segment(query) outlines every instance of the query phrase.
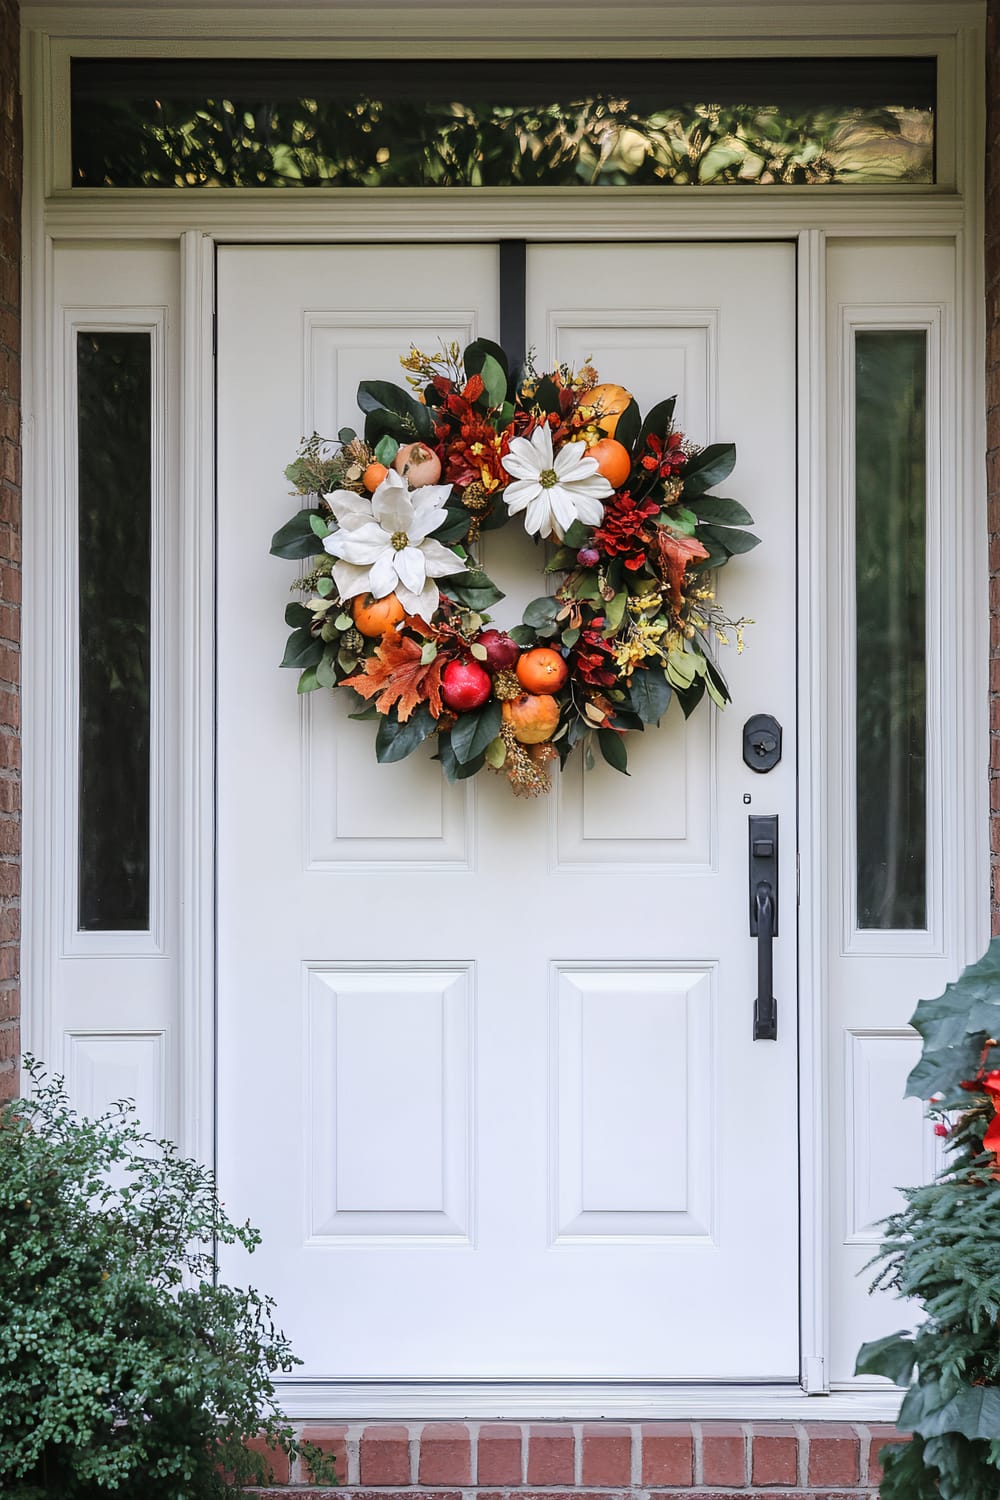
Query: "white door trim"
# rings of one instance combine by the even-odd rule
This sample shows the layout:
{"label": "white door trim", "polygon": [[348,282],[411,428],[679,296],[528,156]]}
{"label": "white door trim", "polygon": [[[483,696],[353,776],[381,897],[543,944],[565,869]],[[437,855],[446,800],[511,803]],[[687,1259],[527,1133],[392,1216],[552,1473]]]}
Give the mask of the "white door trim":
{"label": "white door trim", "polygon": [[[954,76],[942,104],[952,111],[956,191],[805,190],[672,189],[668,198],[630,189],[627,231],[616,191],[585,190],[588,236],[597,239],[796,239],[799,249],[800,674],[802,791],[798,818],[802,889],[800,977],[801,1015],[802,1387],[655,1388],[631,1384],[536,1386],[342,1386],[336,1394],[284,1386],[293,1415],[625,1415],[891,1418],[895,1393],[857,1388],[797,1407],[800,1394],[828,1392],[829,1052],[824,1004],[831,938],[825,853],[832,830],[826,783],[828,588],[824,543],[826,371],[825,247],[829,238],[943,238],[956,244],[959,260],[957,343],[957,492],[973,498],[957,517],[956,710],[973,732],[957,739],[951,815],[970,835],[960,863],[946,947],[957,967],[980,952],[988,931],[987,668],[985,559],[979,546],[985,491],[978,455],[985,451],[983,358],[981,6],[869,5],[824,8],[823,33],[913,35],[918,15],[922,49],[954,56]],[[212,317],[217,240],[490,239],[513,233],[553,240],[566,235],[565,195],[463,192],[436,201],[433,192],[301,195],[246,193],[114,193],[54,191],[52,119],[65,132],[65,99],[54,94],[53,55],[69,35],[120,38],[146,30],[151,18],[140,10],[25,8],[25,495],[46,496],[60,460],[49,414],[56,408],[53,246],[72,240],[174,240],[181,266],[180,577],[185,580],[181,622],[181,889],[177,1135],[184,1149],[210,1161],[214,1148],[214,1037],[208,996],[214,987],[213,735],[214,682],[204,668],[213,650],[213,524]],[[49,825],[49,791],[60,748],[53,737],[59,642],[48,605],[54,525],[43,504],[25,505],[24,695],[25,819],[24,1046],[56,1060],[57,1029],[51,997],[60,910],[51,868],[62,831]],[[739,36],[746,12],[723,9],[689,24],[689,35]],[[280,18],[290,50],[308,50],[302,12]],[[769,32],[805,38],[811,28],[770,8]],[[189,12],[159,12],[155,19],[174,38],[196,23]],[[275,34],[274,13],[251,27],[257,38]],[[241,30],[231,12],[218,34],[233,37]]]}

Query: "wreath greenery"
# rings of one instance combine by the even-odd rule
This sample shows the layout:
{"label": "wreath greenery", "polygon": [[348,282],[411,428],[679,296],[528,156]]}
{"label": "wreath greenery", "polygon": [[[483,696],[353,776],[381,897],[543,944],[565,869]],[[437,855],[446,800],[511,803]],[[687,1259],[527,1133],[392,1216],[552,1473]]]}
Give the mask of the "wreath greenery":
{"label": "wreath greenery", "polygon": [[[460,781],[488,767],[506,774],[516,794],[547,791],[551,763],[564,761],[579,743],[590,763],[594,746],[613,768],[627,774],[626,736],[658,723],[674,696],[687,717],[706,694],[721,709],[730,697],[714,648],[733,639],[741,651],[744,620],[728,620],[714,602],[711,571],[758,544],[749,513],[738,501],[707,493],[735,467],[732,443],[698,448],[673,428],[674,398],[661,401],[644,417],[624,387],[601,383],[593,367],[536,373],[531,360],[514,372],[500,346],[480,338],[461,353],[455,344],[430,357],[414,348],[402,361],[412,391],[384,381],[362,381],[357,398],[365,417],[363,436],[344,428],[333,443],[313,434],[285,472],[307,504],[275,533],[271,553],[310,564],[292,587],[306,596],[286,606],[289,636],[282,665],[300,669],[299,693],[328,687],[355,694],[353,718],[378,720],[375,748],[379,762],[399,761],[432,735],[445,777]],[[478,562],[479,536],[522,514],[528,534],[555,542],[543,570],[554,577],[555,590],[532,601],[509,633],[491,625],[488,611],[504,597]]]}

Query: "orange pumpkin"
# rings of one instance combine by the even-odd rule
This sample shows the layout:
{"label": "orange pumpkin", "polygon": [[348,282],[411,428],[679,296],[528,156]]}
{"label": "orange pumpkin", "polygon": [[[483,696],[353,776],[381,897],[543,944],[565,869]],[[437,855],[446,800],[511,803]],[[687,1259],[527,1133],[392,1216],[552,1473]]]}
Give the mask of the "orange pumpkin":
{"label": "orange pumpkin", "polygon": [[607,437],[613,438],[621,415],[633,399],[631,393],[618,384],[602,384],[594,387],[586,393],[581,404],[581,410],[584,414],[593,411],[592,421],[602,429]]}
{"label": "orange pumpkin", "polygon": [[511,724],[515,739],[524,744],[538,744],[548,740],[557,728],[559,720],[559,706],[555,698],[548,694],[524,694],[517,698],[503,703],[502,712],[504,720]]}

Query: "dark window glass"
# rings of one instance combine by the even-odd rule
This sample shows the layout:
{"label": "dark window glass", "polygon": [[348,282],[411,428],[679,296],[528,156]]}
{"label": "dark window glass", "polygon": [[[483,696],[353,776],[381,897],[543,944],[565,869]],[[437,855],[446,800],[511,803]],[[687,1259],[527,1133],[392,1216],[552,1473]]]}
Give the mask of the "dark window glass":
{"label": "dark window glass", "polygon": [[146,332],[85,332],[77,337],[78,422],[80,722],[79,727],[79,927],[88,931],[148,930],[150,873],[150,599],[151,499],[151,335]]}
{"label": "dark window glass", "polygon": [[934,181],[935,58],[734,59],[641,61],[442,61],[394,58],[390,63],[75,59],[72,65],[73,184],[79,186],[158,187],[335,187],[669,185],[673,184],[926,183]]}
{"label": "dark window glass", "polygon": [[927,925],[926,686],[926,392],[927,336],[924,330],[886,330],[856,334],[857,844],[858,926],[863,929],[923,929]]}

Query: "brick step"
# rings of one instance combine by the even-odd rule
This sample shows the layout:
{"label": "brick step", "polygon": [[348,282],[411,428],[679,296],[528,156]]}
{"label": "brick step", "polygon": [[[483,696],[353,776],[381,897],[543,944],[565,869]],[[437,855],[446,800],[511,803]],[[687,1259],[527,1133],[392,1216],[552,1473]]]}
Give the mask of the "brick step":
{"label": "brick step", "polygon": [[248,1492],[273,1497],[297,1487],[301,1493],[347,1500],[623,1500],[628,1497],[683,1495],[688,1500],[752,1500],[876,1500],[881,1471],[876,1457],[884,1443],[904,1440],[892,1426],[826,1422],[799,1423],[665,1422],[472,1422],[297,1424],[298,1436],[335,1458],[340,1487],[310,1486],[306,1464],[263,1449],[274,1471],[268,1488]]}

